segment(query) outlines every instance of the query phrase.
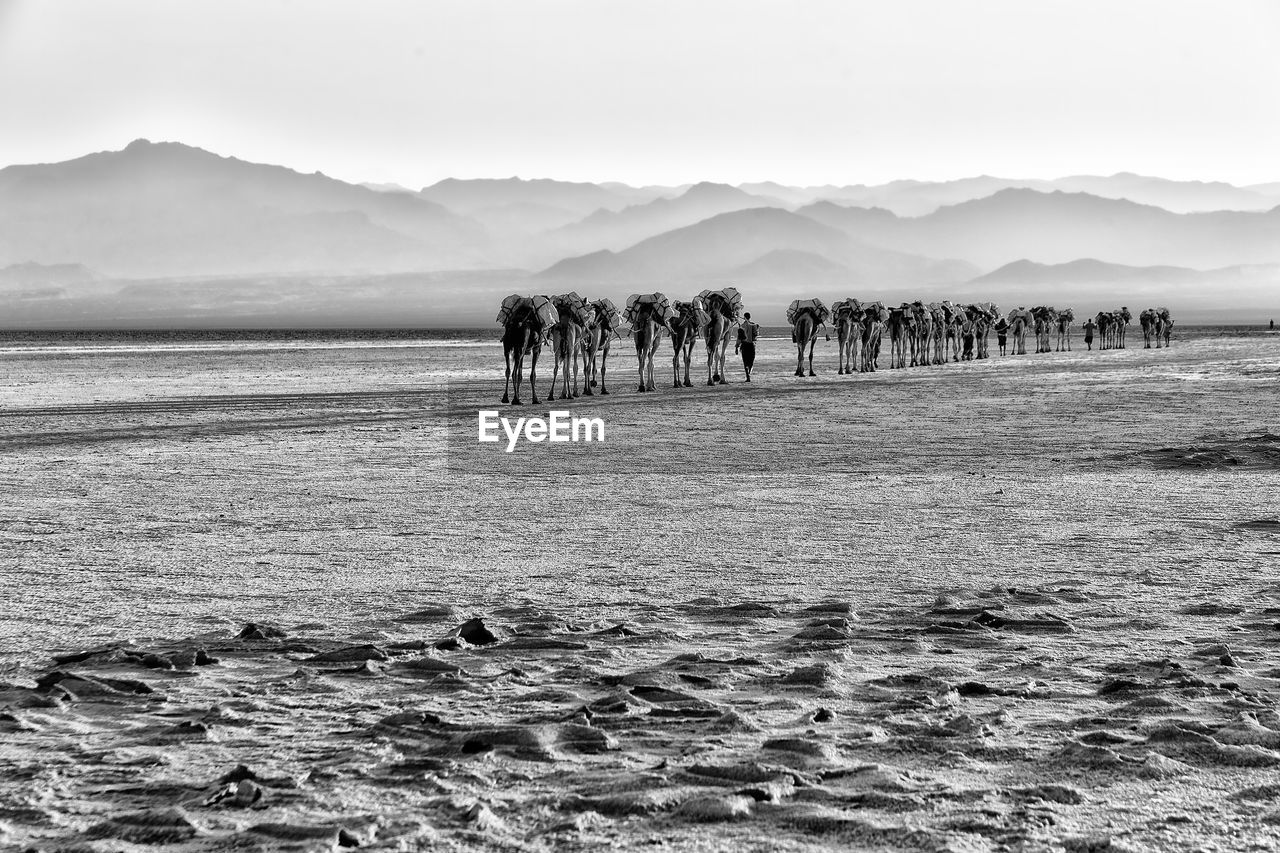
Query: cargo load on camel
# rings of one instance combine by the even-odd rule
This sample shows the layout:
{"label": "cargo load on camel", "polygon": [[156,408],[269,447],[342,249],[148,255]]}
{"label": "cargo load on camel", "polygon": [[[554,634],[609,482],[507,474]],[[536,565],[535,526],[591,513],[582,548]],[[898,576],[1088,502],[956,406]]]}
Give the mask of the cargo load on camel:
{"label": "cargo load on camel", "polygon": [[585,328],[592,322],[594,313],[586,300],[575,292],[551,296],[551,301],[561,318],[568,316],[580,326]]}
{"label": "cargo load on camel", "polygon": [[503,300],[495,322],[506,326],[515,312],[523,305],[530,305],[545,331],[559,322],[558,311],[549,298],[545,296],[534,296],[530,297],[513,294]]}
{"label": "cargo load on camel", "polygon": [[594,321],[607,329],[616,329],[620,321],[620,313],[613,302],[607,298],[601,298],[588,304],[594,311]]}
{"label": "cargo load on camel", "polygon": [[794,325],[801,313],[808,312],[813,315],[817,324],[823,324],[830,318],[831,314],[829,310],[821,300],[816,299],[793,300],[786,312],[787,322]]}
{"label": "cargo load on camel", "polygon": [[719,290],[705,290],[698,294],[708,312],[714,312],[718,311],[735,324],[741,322],[741,310],[742,298],[736,288],[726,287]]}
{"label": "cargo load on camel", "polygon": [[672,320],[677,316],[666,295],[659,293],[652,294],[634,294],[628,300],[626,308],[623,313],[624,319],[633,326],[638,322],[642,311],[648,306],[652,306],[653,317],[664,326],[669,326]]}

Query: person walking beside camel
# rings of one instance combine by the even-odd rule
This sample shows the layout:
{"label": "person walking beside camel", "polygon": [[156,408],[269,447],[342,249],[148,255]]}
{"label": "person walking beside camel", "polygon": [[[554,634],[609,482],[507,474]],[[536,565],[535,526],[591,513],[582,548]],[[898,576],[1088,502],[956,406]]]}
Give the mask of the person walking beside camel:
{"label": "person walking beside camel", "polygon": [[747,382],[751,382],[751,375],[755,359],[756,343],[759,330],[759,325],[751,321],[751,314],[748,312],[743,315],[743,322],[739,327],[737,339],[735,346],[735,355],[741,352]]}
{"label": "person walking beside camel", "polygon": [[1094,337],[1094,332],[1097,326],[1096,321],[1091,317],[1083,324],[1084,338],[1089,351],[1091,351]]}
{"label": "person walking beside camel", "polygon": [[1002,356],[1007,355],[1007,336],[1009,324],[1006,318],[1000,317],[993,326],[994,331],[996,332],[999,351]]}

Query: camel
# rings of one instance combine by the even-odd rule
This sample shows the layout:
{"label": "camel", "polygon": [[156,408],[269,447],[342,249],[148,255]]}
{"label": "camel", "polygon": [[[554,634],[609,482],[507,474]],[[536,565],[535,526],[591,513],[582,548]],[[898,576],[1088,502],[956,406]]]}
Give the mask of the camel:
{"label": "camel", "polygon": [[[1141,313],[1150,315],[1150,337],[1154,338],[1156,348],[1167,347],[1171,328],[1173,322],[1169,310],[1165,307],[1148,309]],[[1144,337],[1148,330],[1144,329]]]}
{"label": "camel", "polygon": [[703,334],[707,352],[708,386],[727,383],[725,372],[725,359],[731,328],[739,322],[741,298],[737,290],[731,286],[717,291],[705,290],[699,295],[709,316],[708,322],[703,326]]}
{"label": "camel", "polygon": [[578,360],[587,327],[595,315],[584,299],[575,292],[550,297],[558,313],[558,321],[551,329],[551,337],[553,357],[553,378],[546,400],[554,402],[557,377],[562,366],[564,371],[561,398],[566,399],[577,398],[579,394],[578,377]]}
{"label": "camel", "polygon": [[814,347],[820,330],[826,323],[830,316],[830,312],[820,299],[808,299],[804,300],[793,300],[786,312],[787,319],[792,326],[792,338],[797,347],[797,364],[795,376],[805,377],[805,349],[808,348],[808,376],[815,376],[812,363]]}
{"label": "camel", "polygon": [[949,359],[956,362],[960,361],[961,349],[962,326],[966,318],[966,314],[957,306],[945,299],[941,304],[945,320],[943,341],[944,351],[942,362],[945,363]]}
{"label": "camel", "polygon": [[[671,332],[674,352],[673,359],[673,387],[691,387],[690,368],[692,353],[701,329],[709,319],[705,311],[700,297],[695,297],[691,302],[676,301],[674,305],[675,318],[671,325]],[[683,358],[684,370],[683,383],[680,377],[680,364]]]}
{"label": "camel", "polygon": [[618,311],[610,299],[604,298],[587,303],[592,315],[582,342],[582,352],[585,378],[583,395],[594,396],[593,388],[599,385],[601,395],[609,395],[605,382],[608,356],[612,339],[616,334],[619,318]]}
{"label": "camel", "polygon": [[833,321],[836,328],[839,350],[839,375],[854,373],[857,362],[857,357],[860,341],[860,330],[859,319],[862,309],[861,303],[856,299],[851,298],[836,302],[832,307]]}
{"label": "camel", "polygon": [[[506,366],[506,378],[502,402],[514,405],[523,405],[520,399],[520,390],[525,354],[531,355],[529,382],[533,405],[537,405],[539,401],[536,392],[536,363],[547,334],[559,321],[558,312],[547,296],[524,297],[513,293],[503,301],[496,320],[503,325],[502,341]],[[514,396],[508,394],[514,374]]]}
{"label": "camel", "polygon": [[1052,306],[1036,306],[1032,311],[1032,315],[1037,344],[1036,353],[1046,353],[1051,351],[1050,341],[1052,332],[1056,324],[1057,318],[1057,311]]}
{"label": "camel", "polygon": [[639,373],[638,392],[654,391],[654,357],[659,345],[662,331],[669,328],[674,314],[666,296],[659,292],[647,295],[632,294],[628,299],[624,317],[631,324],[635,342]]}
{"label": "camel", "polygon": [[1152,348],[1152,340],[1154,336],[1158,341],[1157,325],[1158,321],[1154,308],[1148,308],[1141,311],[1139,315],[1139,322],[1144,341],[1144,349],[1148,349]]}
{"label": "camel", "polygon": [[864,306],[861,318],[861,372],[874,372],[877,368],[884,325],[888,318],[888,312],[881,303],[877,301]]}
{"label": "camel", "polygon": [[888,310],[888,317],[883,328],[888,334],[890,341],[890,369],[898,369],[907,367],[907,357],[909,330],[908,326],[909,306],[905,305]]}
{"label": "camel", "polygon": [[1113,326],[1112,314],[1108,312],[1100,312],[1095,316],[1098,332],[1099,350],[1111,349]]}
{"label": "camel", "polygon": [[1013,355],[1026,355],[1026,335],[1034,320],[1033,314],[1022,305],[1008,314],[1009,331],[1013,338]]}
{"label": "camel", "polygon": [[1118,323],[1118,347],[1122,349],[1125,348],[1125,342],[1127,327],[1131,320],[1132,316],[1128,308],[1123,305],[1115,316]]}
{"label": "camel", "polygon": [[1068,308],[1058,313],[1056,319],[1057,340],[1056,345],[1056,351],[1063,351],[1065,343],[1065,351],[1071,351],[1070,338],[1070,333],[1071,325],[1074,320],[1074,314],[1072,309]]}
{"label": "camel", "polygon": [[918,300],[910,304],[913,316],[913,326],[915,333],[915,341],[912,348],[911,357],[911,366],[926,366],[929,362],[929,355],[933,334],[933,316],[931,310],[922,301]]}
{"label": "camel", "polygon": [[992,329],[993,323],[999,316],[999,310],[992,302],[972,304],[966,307],[966,313],[973,326],[975,345],[975,358],[984,359],[989,357],[989,335]]}

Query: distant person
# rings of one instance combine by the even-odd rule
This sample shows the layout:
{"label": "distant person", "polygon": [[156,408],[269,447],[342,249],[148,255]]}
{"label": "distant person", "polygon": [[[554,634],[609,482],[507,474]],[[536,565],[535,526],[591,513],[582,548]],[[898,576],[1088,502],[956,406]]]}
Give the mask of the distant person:
{"label": "distant person", "polygon": [[756,349],[756,342],[759,331],[759,325],[751,321],[751,314],[748,312],[743,315],[744,319],[738,330],[737,341],[735,345],[735,355],[741,352],[747,382],[751,382],[751,375],[755,359]]}
{"label": "distant person", "polygon": [[998,346],[1001,356],[1006,355],[1007,339],[1009,324],[1006,318],[1000,317],[993,327],[997,335]]}
{"label": "distant person", "polygon": [[1091,316],[1083,325],[1084,339],[1088,349],[1091,351],[1095,332],[1097,324]]}
{"label": "distant person", "polygon": [[1274,319],[1269,320],[1269,330],[1273,331],[1275,330],[1275,326]]}

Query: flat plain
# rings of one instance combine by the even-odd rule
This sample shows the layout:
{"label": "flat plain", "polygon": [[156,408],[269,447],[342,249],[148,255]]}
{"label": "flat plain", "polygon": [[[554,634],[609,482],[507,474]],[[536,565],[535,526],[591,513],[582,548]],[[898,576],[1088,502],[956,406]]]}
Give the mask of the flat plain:
{"label": "flat plain", "polygon": [[39,850],[370,849],[827,849],[1016,850],[1273,849],[1280,840],[1280,581],[1280,335],[1182,328],[1172,347],[1062,352],[837,377],[833,344],[819,343],[816,378],[793,377],[794,351],[784,338],[765,339],[755,382],[705,387],[672,388],[668,344],[663,344],[656,393],[637,394],[635,358],[616,341],[608,395],[523,407],[525,416],[563,408],[605,421],[604,443],[502,447],[475,442],[477,410],[501,407],[501,352],[489,336],[50,340],[0,346],[0,584],[0,846]]}

